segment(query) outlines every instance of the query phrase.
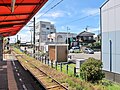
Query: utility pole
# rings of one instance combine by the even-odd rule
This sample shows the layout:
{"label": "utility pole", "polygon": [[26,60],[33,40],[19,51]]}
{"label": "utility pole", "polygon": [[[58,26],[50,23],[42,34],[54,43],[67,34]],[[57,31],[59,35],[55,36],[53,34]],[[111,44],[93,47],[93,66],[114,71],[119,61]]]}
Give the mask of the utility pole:
{"label": "utility pole", "polygon": [[[67,28],[67,45],[68,43],[68,26]],[[67,53],[68,51],[68,44],[67,46]]]}
{"label": "utility pole", "polygon": [[30,30],[31,36],[31,47],[32,45],[32,29]]}
{"label": "utility pole", "polygon": [[33,56],[35,59],[35,18],[34,16],[33,27],[34,27],[33,30]]}
{"label": "utility pole", "polygon": [[[68,30],[70,30],[69,26],[68,28],[67,26],[67,45],[68,43]],[[67,47],[67,51],[68,53],[68,48],[69,44]]]}
{"label": "utility pole", "polygon": [[17,36],[17,42],[18,40],[18,34]]}

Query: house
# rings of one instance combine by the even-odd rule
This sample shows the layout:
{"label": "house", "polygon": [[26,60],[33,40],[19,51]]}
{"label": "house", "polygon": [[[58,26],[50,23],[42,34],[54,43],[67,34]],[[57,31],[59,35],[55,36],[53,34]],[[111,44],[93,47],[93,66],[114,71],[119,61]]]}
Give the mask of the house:
{"label": "house", "polygon": [[77,35],[77,40],[82,44],[86,44],[95,42],[94,37],[95,34],[90,32],[84,31],[80,33]]}
{"label": "house", "polygon": [[114,81],[119,82],[120,82],[120,5],[119,7],[120,3],[120,0],[108,0],[101,6],[100,11],[100,15],[101,25],[102,41],[102,55],[103,69],[106,75],[106,79],[107,78]]}
{"label": "house", "polygon": [[97,42],[101,42],[101,34],[98,34],[95,38],[96,43]]}

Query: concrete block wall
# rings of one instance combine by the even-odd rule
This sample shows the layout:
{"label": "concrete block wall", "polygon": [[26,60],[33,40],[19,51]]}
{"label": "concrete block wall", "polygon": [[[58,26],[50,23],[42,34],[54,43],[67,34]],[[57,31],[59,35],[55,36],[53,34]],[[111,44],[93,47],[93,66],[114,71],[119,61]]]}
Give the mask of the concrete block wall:
{"label": "concrete block wall", "polygon": [[107,71],[103,71],[105,74],[105,78],[110,80],[116,82],[120,83],[120,74],[112,72]]}

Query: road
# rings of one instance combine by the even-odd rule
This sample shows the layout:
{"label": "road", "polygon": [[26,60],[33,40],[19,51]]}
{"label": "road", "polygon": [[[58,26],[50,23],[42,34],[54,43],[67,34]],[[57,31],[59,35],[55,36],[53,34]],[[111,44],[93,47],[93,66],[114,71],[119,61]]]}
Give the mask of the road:
{"label": "road", "polygon": [[87,58],[92,57],[96,59],[101,60],[101,52],[95,52],[94,54],[90,54],[80,53],[72,53],[68,54],[71,55],[73,60],[78,59],[82,59],[80,58],[85,59],[89,59]]}
{"label": "road", "polygon": [[[85,59],[89,59],[87,58],[92,57],[96,59],[101,60],[101,52],[94,52],[94,54],[90,54],[80,53],[70,53],[69,55],[73,56],[72,57],[72,59],[75,59],[73,60],[82,58]],[[27,51],[30,53],[32,53],[32,49],[31,48],[27,48]],[[21,47],[22,50],[25,50],[23,49],[25,48]]]}

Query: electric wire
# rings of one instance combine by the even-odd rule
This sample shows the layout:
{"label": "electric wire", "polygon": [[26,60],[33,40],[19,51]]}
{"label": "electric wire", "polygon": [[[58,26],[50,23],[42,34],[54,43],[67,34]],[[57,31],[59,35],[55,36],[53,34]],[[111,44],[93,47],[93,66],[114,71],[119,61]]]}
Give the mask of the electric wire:
{"label": "electric wire", "polygon": [[40,11],[40,14],[42,12],[52,4],[55,0],[52,0],[47,6]]}
{"label": "electric wire", "polygon": [[58,2],[49,9],[39,17],[38,18],[42,17],[43,16],[49,12],[49,11],[53,9],[60,4],[63,0],[61,0]]}

